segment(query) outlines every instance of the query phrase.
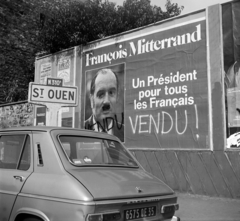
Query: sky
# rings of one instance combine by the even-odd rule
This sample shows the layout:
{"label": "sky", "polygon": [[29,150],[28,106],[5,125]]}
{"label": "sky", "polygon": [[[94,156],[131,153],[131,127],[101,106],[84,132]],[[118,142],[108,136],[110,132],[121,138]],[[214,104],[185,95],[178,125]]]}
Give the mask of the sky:
{"label": "sky", "polygon": [[[229,2],[232,0],[171,0],[172,3],[176,3],[180,6],[184,6],[184,11],[183,9],[182,14],[184,14],[202,9],[207,7],[211,5],[224,3],[225,2]],[[156,5],[161,7],[164,12],[165,10],[165,6],[166,0],[151,0],[151,5]],[[111,0],[109,1],[114,2],[118,4],[118,5],[122,5],[124,0]]]}

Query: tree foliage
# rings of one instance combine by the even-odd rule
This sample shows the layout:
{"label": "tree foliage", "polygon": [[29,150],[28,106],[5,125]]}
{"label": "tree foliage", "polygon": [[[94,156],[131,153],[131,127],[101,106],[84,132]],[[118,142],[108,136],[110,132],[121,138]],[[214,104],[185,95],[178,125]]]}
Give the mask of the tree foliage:
{"label": "tree foliage", "polygon": [[14,1],[9,0],[5,0],[0,2],[0,52],[1,50],[0,59],[0,99],[4,102],[10,102],[14,101],[23,100],[27,98],[27,88],[29,81],[33,80],[34,65],[34,60],[35,54],[39,49],[42,50],[38,47],[37,34],[38,34],[36,26],[37,22],[35,15],[32,14],[33,10],[32,6],[30,2],[26,2],[22,0]]}
{"label": "tree foliage", "polygon": [[28,87],[29,82],[34,80],[34,62],[36,53],[53,53],[71,47],[82,44],[143,26],[159,21],[179,15],[183,9],[176,4],[172,4],[170,0],[166,0],[165,11],[156,6],[152,6],[150,0],[125,0],[122,6],[116,6],[116,4],[106,0],[87,0],[83,1],[77,0],[19,0],[15,1],[9,0],[4,0],[0,2],[0,96],[0,103],[13,102],[27,99]]}

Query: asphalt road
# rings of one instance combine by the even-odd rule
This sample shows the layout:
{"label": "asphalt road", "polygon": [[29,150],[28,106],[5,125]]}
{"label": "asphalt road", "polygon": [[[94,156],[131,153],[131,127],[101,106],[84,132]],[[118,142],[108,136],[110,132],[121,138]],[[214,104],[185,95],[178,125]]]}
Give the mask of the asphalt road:
{"label": "asphalt road", "polygon": [[176,211],[175,215],[181,218],[181,221],[240,221],[240,199],[236,200],[237,199],[232,199],[220,198],[204,196],[177,193],[178,197],[178,202],[180,207],[178,211]]}

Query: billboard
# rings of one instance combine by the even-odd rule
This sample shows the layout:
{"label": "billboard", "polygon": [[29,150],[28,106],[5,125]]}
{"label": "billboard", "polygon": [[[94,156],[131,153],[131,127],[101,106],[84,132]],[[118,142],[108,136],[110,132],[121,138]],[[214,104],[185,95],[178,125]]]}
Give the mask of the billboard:
{"label": "billboard", "polygon": [[[203,149],[207,147],[206,143],[208,139],[208,94],[206,20],[204,16],[197,19],[177,23],[173,21],[167,26],[158,25],[151,29],[146,28],[129,35],[122,36],[122,40],[114,41],[108,41],[104,44],[97,44],[93,47],[84,47],[82,57],[82,92],[85,106],[82,110],[83,121],[82,127],[89,129],[107,132],[116,135],[130,147],[159,148]],[[116,90],[115,97],[111,97],[111,89]]]}
{"label": "billboard", "polygon": [[240,148],[240,86],[240,29],[239,25],[240,15],[240,1],[235,1],[230,4],[223,5],[222,10],[222,21],[223,39],[223,43],[224,71],[225,97],[226,119],[227,148]]}
{"label": "billboard", "polygon": [[[35,85],[35,94],[31,94],[35,96],[34,101],[41,101],[49,103],[61,103],[73,104],[77,104],[76,99],[78,95],[78,90],[74,89],[73,92],[70,88],[76,85],[75,79],[76,75],[76,65],[75,58],[76,60],[75,48],[71,48],[55,53],[56,54],[45,55],[41,57],[36,57],[35,68],[35,74],[34,83],[43,85],[39,86]],[[74,123],[75,116],[74,111],[75,111],[74,107],[68,107],[70,108],[65,108],[57,113],[59,118],[59,125],[68,127],[72,127]],[[50,88],[47,85],[49,85],[49,81],[51,78],[51,85],[55,87]],[[59,79],[61,79],[61,83],[59,85]],[[67,89],[61,88],[59,87],[67,87]],[[45,89],[49,88],[49,91]],[[38,109],[36,109],[37,114]],[[42,120],[39,121],[42,123]]]}

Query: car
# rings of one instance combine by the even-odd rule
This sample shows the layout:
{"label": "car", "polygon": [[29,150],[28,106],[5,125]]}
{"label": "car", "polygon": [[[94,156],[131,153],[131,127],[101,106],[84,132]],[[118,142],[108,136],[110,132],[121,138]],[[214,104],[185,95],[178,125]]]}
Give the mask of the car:
{"label": "car", "polygon": [[103,133],[71,128],[36,126],[30,127],[19,127],[0,130],[0,221],[8,221],[112,221],[140,221],[181,220],[174,215],[179,206],[176,193],[168,186],[160,180],[144,170],[132,154],[116,136]]}

